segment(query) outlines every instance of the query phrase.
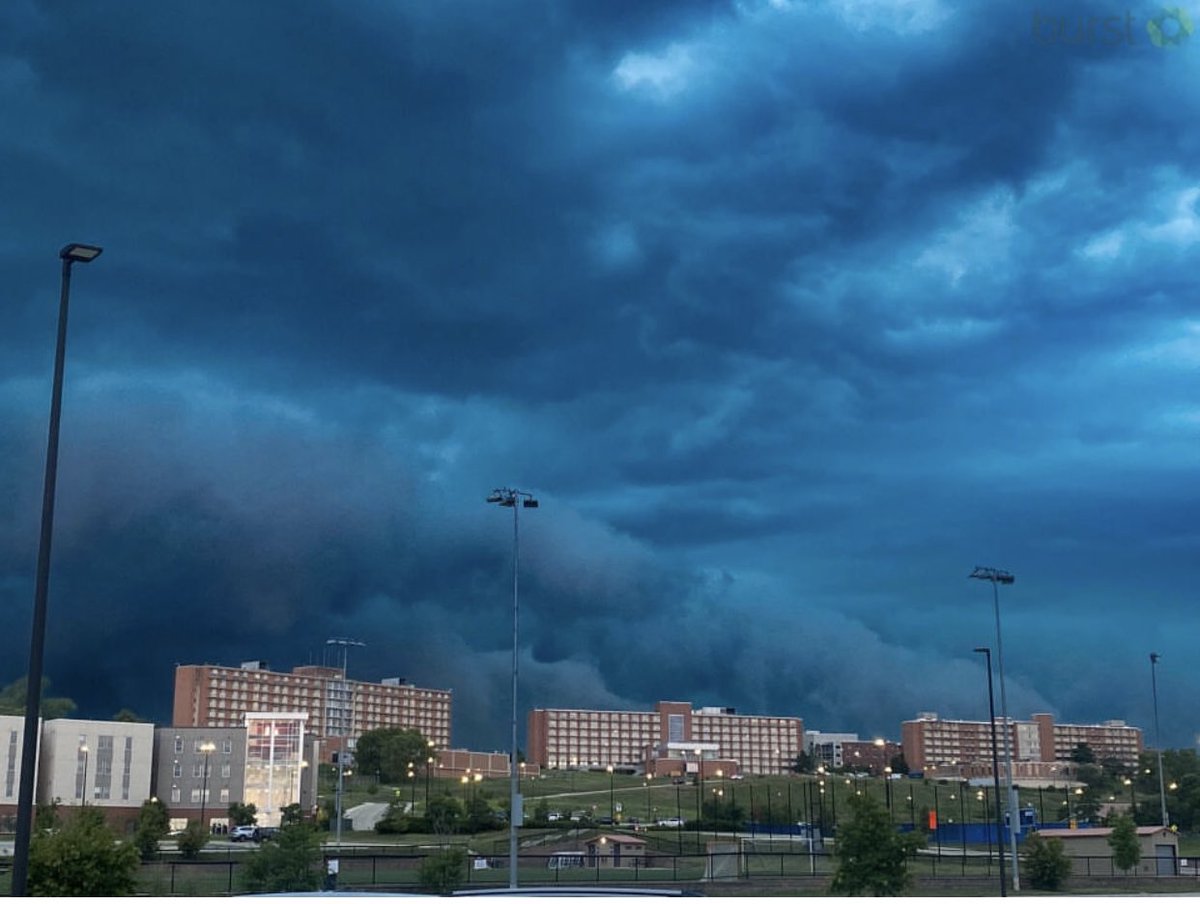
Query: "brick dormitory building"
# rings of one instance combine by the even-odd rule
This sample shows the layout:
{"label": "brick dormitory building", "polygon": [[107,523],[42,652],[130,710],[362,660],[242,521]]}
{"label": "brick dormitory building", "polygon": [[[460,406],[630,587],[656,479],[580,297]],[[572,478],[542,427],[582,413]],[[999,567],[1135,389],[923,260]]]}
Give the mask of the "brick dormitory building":
{"label": "brick dormitory building", "polygon": [[[1142,731],[1119,720],[1111,720],[1096,724],[1057,724],[1051,714],[1040,713],[1027,720],[1009,719],[1007,725],[1008,742],[1011,746],[1014,779],[1051,779],[1064,777],[1065,769],[1078,745],[1086,744],[1099,760],[1112,759],[1133,767],[1144,748]],[[910,770],[923,772],[927,775],[990,776],[993,772],[990,722],[940,719],[936,713],[926,712],[902,724],[902,748]],[[1005,722],[997,717],[997,744],[1003,772]]]}
{"label": "brick dormitory building", "polygon": [[706,777],[720,773],[783,774],[791,768],[804,747],[803,721],[797,717],[742,715],[723,707],[704,707],[694,710],[691,703],[662,701],[650,712],[566,709],[534,709],[528,716],[529,757],[538,767],[551,769],[629,767],[654,775],[679,775],[698,772]]}
{"label": "brick dormitory building", "polygon": [[173,725],[177,727],[234,727],[243,725],[246,712],[277,711],[300,711],[308,715],[307,731],[322,740],[323,757],[328,759],[346,738],[350,743],[364,732],[383,727],[415,728],[441,751],[450,745],[451,691],[416,687],[397,677],[375,683],[347,679],[342,668],[315,665],[297,666],[289,672],[271,671],[263,661],[248,661],[237,667],[210,665],[179,665],[175,675]]}

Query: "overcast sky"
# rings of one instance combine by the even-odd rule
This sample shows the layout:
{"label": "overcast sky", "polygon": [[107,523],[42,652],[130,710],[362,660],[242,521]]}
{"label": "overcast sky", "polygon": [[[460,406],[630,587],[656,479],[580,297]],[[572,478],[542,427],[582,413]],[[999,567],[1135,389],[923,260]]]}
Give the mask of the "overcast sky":
{"label": "overcast sky", "polygon": [[521,707],[649,708],[661,698],[804,719],[807,728],[899,738],[899,723],[921,712],[985,719],[987,678],[974,646],[996,646],[991,585],[967,579],[976,564],[1011,570],[1017,582],[1000,590],[1009,713],[1081,722],[1123,719],[1154,732],[1149,652],[1157,651],[1162,738],[1173,747],[1196,743],[1200,564],[1200,275],[1200,36],[1153,4],[818,0],[594,1],[3,2],[0,6],[0,679],[26,671],[62,244],[102,244],[103,257],[74,271],[46,664],[54,689],[99,718],[125,707],[169,721],[174,664],[266,659],[278,670],[323,659],[328,637],[351,637],[350,677],[454,689],[454,745],[507,748],[511,639],[512,512],[484,503],[493,487],[520,487],[542,502],[521,516]]}

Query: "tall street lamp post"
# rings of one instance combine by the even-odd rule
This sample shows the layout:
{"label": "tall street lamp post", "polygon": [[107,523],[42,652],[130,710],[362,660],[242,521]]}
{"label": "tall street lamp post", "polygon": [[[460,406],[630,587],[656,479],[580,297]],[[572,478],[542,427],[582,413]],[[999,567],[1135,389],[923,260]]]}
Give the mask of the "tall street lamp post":
{"label": "tall street lamp post", "polygon": [[[338,769],[335,793],[336,828],[335,833],[336,844],[340,852],[343,819],[345,767],[349,753],[348,736],[352,733],[354,725],[354,691],[348,680],[348,648],[352,646],[357,647],[365,647],[366,643],[348,638],[332,638],[326,641],[326,646],[340,647],[342,652],[341,674],[341,685],[339,689],[338,721],[340,738],[338,749],[335,753]],[[350,703],[348,717],[345,704],[347,697]],[[327,696],[332,683],[327,681],[326,688]]]}
{"label": "tall street lamp post", "polygon": [[14,847],[11,888],[12,896],[24,897],[27,893],[28,863],[31,838],[40,705],[50,563],[66,343],[71,269],[74,263],[89,263],[103,252],[99,246],[71,243],[60,250],[61,286],[53,380],[36,579],[22,744],[16,832]]}
{"label": "tall street lamp post", "polygon": [[1155,734],[1155,743],[1157,750],[1157,762],[1162,825],[1165,828],[1170,826],[1166,802],[1161,738],[1159,726],[1156,674],[1156,666],[1160,656],[1153,652],[1149,654],[1151,666],[1153,700],[1154,708]]}
{"label": "tall street lamp post", "polygon": [[519,600],[519,509],[524,508],[538,508],[539,502],[531,493],[511,488],[500,488],[494,490],[487,498],[486,502],[513,509],[513,634],[511,680],[512,685],[510,774],[509,841],[509,889],[518,888],[518,829],[523,822],[523,804],[521,799],[517,761],[518,679]]}
{"label": "tall street lamp post", "polygon": [[1000,786],[993,685],[992,677],[991,650],[987,647],[976,647],[973,652],[985,655],[988,681],[988,691],[992,758],[994,785],[996,800],[996,819],[999,862],[1000,893],[1003,898],[1006,894],[1002,809],[1002,798]]}
{"label": "tall street lamp post", "polygon": [[200,745],[200,749],[204,756],[202,776],[202,783],[201,806],[200,820],[201,828],[207,831],[205,820],[206,812],[207,790],[207,781],[209,773],[209,756],[215,749],[215,744],[210,741],[205,741]]}
{"label": "tall street lamp post", "polygon": [[997,663],[1000,682],[1002,721],[1004,728],[1004,744],[1009,812],[1009,838],[1012,863],[1012,887],[1014,891],[1020,891],[1019,870],[1019,857],[1017,849],[1017,837],[1019,813],[1019,801],[1013,779],[1012,738],[1006,697],[998,590],[998,584],[1012,585],[1015,580],[1013,574],[992,567],[976,566],[968,577],[988,581],[992,583],[997,644]]}

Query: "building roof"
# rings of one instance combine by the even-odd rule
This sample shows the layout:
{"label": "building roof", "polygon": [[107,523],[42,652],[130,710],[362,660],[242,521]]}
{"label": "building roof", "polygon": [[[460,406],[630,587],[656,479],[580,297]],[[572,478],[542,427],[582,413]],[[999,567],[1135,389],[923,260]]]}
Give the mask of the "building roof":
{"label": "building roof", "polygon": [[[1109,827],[1090,827],[1077,829],[1044,829],[1038,830],[1038,834],[1044,837],[1075,838],[1098,837],[1107,837],[1112,834],[1113,829]],[[1136,833],[1140,836],[1154,835],[1169,830],[1162,826],[1137,826]]]}
{"label": "building roof", "polygon": [[586,840],[598,840],[602,838],[609,842],[614,842],[624,844],[631,844],[644,845],[647,843],[645,838],[619,833],[613,833],[597,832],[594,838]]}

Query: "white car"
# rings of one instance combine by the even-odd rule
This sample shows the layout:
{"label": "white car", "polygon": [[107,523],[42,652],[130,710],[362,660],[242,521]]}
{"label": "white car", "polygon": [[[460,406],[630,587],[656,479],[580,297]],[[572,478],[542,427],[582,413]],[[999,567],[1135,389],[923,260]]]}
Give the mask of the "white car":
{"label": "white car", "polygon": [[248,840],[253,841],[258,839],[259,835],[258,827],[253,825],[235,826],[229,833],[229,841],[241,841]]}
{"label": "white car", "polygon": [[677,816],[675,817],[668,817],[659,819],[656,821],[656,825],[662,827],[671,827],[678,828],[684,826],[684,821],[681,817]]}

